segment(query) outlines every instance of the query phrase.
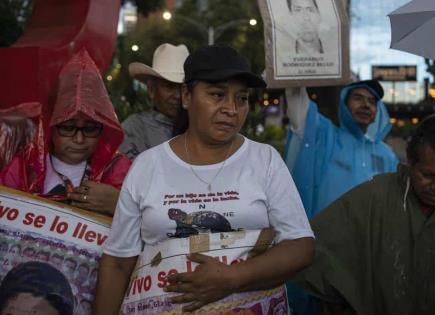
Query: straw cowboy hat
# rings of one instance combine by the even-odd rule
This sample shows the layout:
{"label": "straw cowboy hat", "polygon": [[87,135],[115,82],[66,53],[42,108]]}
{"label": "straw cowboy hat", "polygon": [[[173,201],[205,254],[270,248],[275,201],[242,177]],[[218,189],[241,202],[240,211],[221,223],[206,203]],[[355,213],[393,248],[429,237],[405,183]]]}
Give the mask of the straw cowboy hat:
{"label": "straw cowboy hat", "polygon": [[184,74],[183,65],[189,54],[187,47],[184,45],[175,46],[168,43],[164,43],[155,50],[153,57],[152,68],[142,63],[136,62],[129,64],[129,72],[132,77],[140,81],[144,82],[151,77],[155,77],[162,78],[175,83],[182,83],[184,79]]}

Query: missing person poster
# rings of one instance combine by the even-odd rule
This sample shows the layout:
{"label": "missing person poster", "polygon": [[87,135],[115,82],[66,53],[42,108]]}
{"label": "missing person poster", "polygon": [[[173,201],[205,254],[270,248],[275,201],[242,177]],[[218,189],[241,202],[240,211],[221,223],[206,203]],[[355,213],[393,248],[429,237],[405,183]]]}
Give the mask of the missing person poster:
{"label": "missing person poster", "polygon": [[349,82],[349,28],[344,6],[342,0],[258,0],[259,5],[264,24],[266,63],[266,78],[269,88],[281,88],[291,86],[315,86],[341,84]]}
{"label": "missing person poster", "polygon": [[[197,265],[186,258],[187,254],[197,252],[213,257],[226,264],[235,264],[254,256],[265,251],[271,244],[274,234],[268,229],[263,230],[197,234],[187,238],[171,239],[152,246],[146,246],[146,250],[141,254],[131,278],[129,287],[125,296],[121,310],[121,314],[162,315],[182,314],[182,305],[170,303],[168,298],[177,294],[164,292],[163,289],[167,284],[164,277],[176,273],[193,271]],[[289,314],[285,285],[272,289],[234,294],[216,302],[204,306],[192,314],[211,315],[245,314],[260,315],[285,315]]]}
{"label": "missing person poster", "polygon": [[[110,219],[41,198],[25,193],[0,186],[0,314],[14,314],[30,312],[36,306],[45,308],[40,310],[40,314],[55,314],[49,311],[56,311],[60,314],[69,314],[84,315],[91,314],[91,306],[94,298],[99,262],[102,252],[102,246],[109,234]],[[40,301],[44,295],[47,301]]]}

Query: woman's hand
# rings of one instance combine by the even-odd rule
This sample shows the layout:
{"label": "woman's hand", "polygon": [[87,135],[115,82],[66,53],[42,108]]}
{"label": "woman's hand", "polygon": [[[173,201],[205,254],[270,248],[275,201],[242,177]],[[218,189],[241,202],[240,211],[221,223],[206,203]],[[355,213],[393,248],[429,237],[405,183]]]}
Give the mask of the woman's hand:
{"label": "woman's hand", "polygon": [[274,288],[282,284],[297,272],[311,264],[314,256],[314,240],[311,236],[297,239],[281,241],[261,254],[236,264],[228,266],[211,257],[200,254],[190,254],[188,259],[199,264],[194,272],[181,273],[172,275],[165,278],[170,284],[165,288],[165,292],[177,292],[183,294],[171,298],[172,303],[191,303],[183,307],[183,311],[193,311],[207,304],[214,302],[234,293]]}
{"label": "woman's hand", "polygon": [[197,253],[188,255],[188,259],[199,264],[193,272],[180,273],[168,276],[166,280],[170,283],[164,290],[167,292],[175,292],[183,294],[170,298],[171,303],[191,303],[183,307],[183,311],[191,312],[205,305],[221,299],[235,292],[236,282],[231,267],[220,262],[212,257]]}
{"label": "woman's hand", "polygon": [[119,195],[120,191],[112,186],[106,184],[89,181],[85,181],[78,187],[74,188],[73,192],[69,193],[68,196],[72,201],[72,205],[77,207],[95,211],[104,213],[112,216],[115,210]]}

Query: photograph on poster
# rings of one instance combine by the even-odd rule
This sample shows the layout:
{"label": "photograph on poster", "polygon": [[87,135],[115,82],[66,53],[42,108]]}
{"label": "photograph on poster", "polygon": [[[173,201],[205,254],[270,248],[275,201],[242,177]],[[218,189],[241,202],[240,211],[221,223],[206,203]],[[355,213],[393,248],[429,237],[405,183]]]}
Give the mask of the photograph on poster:
{"label": "photograph on poster", "polygon": [[[44,304],[44,308],[38,314],[54,314],[91,315],[91,305],[94,299],[99,263],[102,253],[102,247],[109,234],[110,221],[90,213],[60,204],[19,191],[0,186],[0,314],[18,314],[30,312],[34,305]],[[47,292],[51,292],[60,298],[55,301],[50,299],[44,300]],[[27,300],[29,304],[24,306],[22,300]],[[33,293],[33,299],[29,294]]]}
{"label": "photograph on poster", "polygon": [[[91,315],[90,307],[94,297],[99,261],[101,253],[90,248],[81,248],[75,243],[9,227],[0,224],[0,315],[10,309],[13,305],[7,302],[9,298],[7,277],[13,279],[17,290],[18,285],[26,286],[25,281],[32,281],[27,284],[33,287],[32,292],[39,297],[52,280],[59,284],[58,279],[64,278],[72,293],[72,302],[67,305],[74,315]],[[22,273],[30,268],[34,277],[24,279],[20,282],[10,275]],[[45,283],[42,287],[36,283]],[[56,277],[56,270],[59,275]]]}
{"label": "photograph on poster", "polygon": [[0,306],[1,314],[33,314],[37,315],[42,314],[46,315],[65,314],[73,314],[74,308],[74,298],[72,289],[70,283],[63,273],[46,262],[29,261],[24,263],[21,263],[14,267],[7,273],[0,286]]}
{"label": "photograph on poster", "polygon": [[342,77],[341,55],[342,51],[342,37],[339,13],[334,0],[266,0],[271,17],[272,27],[272,43],[275,79],[308,79],[312,78],[325,79],[333,79]]}

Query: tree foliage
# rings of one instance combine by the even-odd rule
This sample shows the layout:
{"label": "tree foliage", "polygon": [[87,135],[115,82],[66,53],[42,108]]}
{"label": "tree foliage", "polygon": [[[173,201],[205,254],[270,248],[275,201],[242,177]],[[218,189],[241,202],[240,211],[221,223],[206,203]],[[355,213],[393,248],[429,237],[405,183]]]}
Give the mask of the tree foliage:
{"label": "tree foliage", "polygon": [[[216,32],[215,43],[222,43],[230,45],[235,48],[250,61],[253,71],[260,74],[264,69],[264,45],[262,20],[256,2],[251,0],[209,0],[207,9],[201,8],[198,0],[184,0],[181,6],[172,11],[172,20],[166,21],[159,15],[148,16],[146,21],[141,28],[130,34],[119,38],[117,56],[109,75],[113,72],[118,63],[122,65],[122,70],[108,83],[109,89],[120,119],[124,119],[130,114],[148,107],[145,100],[146,92],[142,87],[134,86],[133,80],[129,77],[127,67],[130,62],[137,61],[151,65],[153,53],[156,47],[162,43],[167,42],[177,45],[184,44],[192,51],[208,43],[208,30],[210,26],[217,30],[222,29],[222,25],[226,25],[221,33]],[[259,23],[255,26],[250,26],[247,21],[253,17]],[[133,45],[138,45],[139,51],[130,50]],[[160,1],[150,1],[156,3]],[[154,8],[158,7],[157,3]]]}
{"label": "tree foliage", "polygon": [[[198,9],[197,1],[193,0],[185,0],[180,8],[173,13],[174,18],[168,22],[176,29],[176,36],[185,43],[192,50],[207,44],[207,32],[189,23],[182,19],[177,19],[177,15],[184,16],[196,21],[204,26],[205,29],[212,26],[216,31],[222,26],[235,21],[239,21],[228,27],[215,39],[215,43],[223,43],[231,45],[244,55],[251,63],[254,71],[260,73],[264,68],[264,52],[263,27],[262,22],[256,1],[248,0],[241,0],[237,1],[229,0],[218,0],[208,1],[208,8],[205,10]],[[256,26],[249,26],[248,20],[252,18],[256,19],[258,23]]]}
{"label": "tree foliage", "polygon": [[143,16],[147,16],[149,14],[158,10],[162,10],[165,6],[165,1],[163,0],[121,0],[121,4],[123,5],[127,2],[130,2],[134,4],[137,8],[138,12],[142,14]]}
{"label": "tree foliage", "polygon": [[32,8],[32,4],[33,4],[31,0],[0,0],[0,47],[7,47],[11,45],[20,37],[23,32],[29,16],[31,15]]}

